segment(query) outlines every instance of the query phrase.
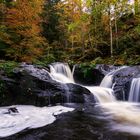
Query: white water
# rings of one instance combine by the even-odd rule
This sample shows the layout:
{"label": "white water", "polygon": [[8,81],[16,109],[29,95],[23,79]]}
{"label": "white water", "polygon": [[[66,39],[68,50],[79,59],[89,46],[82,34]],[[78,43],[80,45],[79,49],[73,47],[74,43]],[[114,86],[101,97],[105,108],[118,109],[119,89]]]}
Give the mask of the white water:
{"label": "white water", "polygon": [[14,106],[18,111],[18,113],[8,113],[8,108],[11,108],[9,107],[1,107],[0,110],[0,137],[6,137],[19,132],[25,129],[37,128],[40,127],[53,123],[56,119],[55,115],[58,115],[65,112],[73,111],[75,109],[61,106],[47,107],[43,107],[27,106],[22,106],[16,105],[18,106]]}
{"label": "white water", "polygon": [[[100,106],[103,111],[104,112],[102,113],[107,115],[107,120],[110,120],[110,126],[109,126],[111,130],[121,131],[124,132],[131,133],[136,135],[140,135],[140,110],[138,106],[140,106],[140,104],[138,103],[123,102],[117,101],[113,93],[113,89],[112,91],[113,85],[113,81],[112,83],[113,78],[113,74],[119,70],[123,68],[126,68],[126,66],[125,66],[111,72],[107,74],[100,84],[100,87],[90,86],[91,87],[87,86],[86,87],[96,98],[98,102],[97,106]],[[51,71],[50,75],[54,78],[54,80],[64,83],[74,83],[73,77],[69,67],[67,66],[69,65],[63,65],[58,63],[58,64],[51,66],[50,65]],[[140,91],[139,85],[140,81],[140,79],[133,79],[131,86],[129,100],[133,101],[137,101]]]}
{"label": "white water", "polygon": [[[58,81],[62,83],[74,83],[73,76],[71,71],[68,65],[59,63],[55,63],[57,64],[50,65],[50,73],[54,80]],[[113,90],[109,88],[102,87],[92,86],[86,86],[80,85],[88,89],[91,93],[95,95],[97,101],[101,103],[108,102],[116,101],[115,100],[115,98],[113,94]],[[108,81],[109,82],[111,83],[109,78]],[[105,80],[106,81],[108,79],[105,79]],[[68,95],[69,97],[69,92]],[[109,77],[105,77],[107,78]],[[66,86],[65,88],[67,88]]]}
{"label": "white water", "polygon": [[100,84],[100,87],[112,88],[113,84],[113,74],[114,74],[118,71],[124,68],[127,68],[127,66],[121,66],[123,67],[118,67],[120,68],[116,69],[115,70],[110,72],[105,76]]}
{"label": "white water", "polygon": [[129,95],[128,101],[133,102],[139,102],[140,100],[140,78],[134,78],[132,81],[130,90]]}
{"label": "white water", "polygon": [[56,64],[50,65],[50,73],[53,79],[59,82],[66,83],[74,83],[74,79],[71,71],[69,66],[67,65],[69,64],[57,63]]}
{"label": "white water", "polygon": [[[134,102],[138,102],[140,99],[140,78],[134,78],[132,81],[130,90],[129,95],[129,97],[128,101],[130,102],[125,102],[117,101],[116,99],[112,98],[113,94],[111,94],[111,98],[107,98],[107,99],[111,99],[111,101],[109,100],[104,100],[108,102],[104,102],[103,97],[98,95],[93,92],[93,94],[97,97],[99,102],[98,106],[102,107],[103,113],[107,115],[106,119],[109,120],[110,120],[110,129],[112,130],[124,132],[129,133],[140,136],[140,103],[131,103]],[[117,71],[112,72],[106,75],[102,82],[100,86],[107,87],[109,87],[113,89],[112,79],[113,74]],[[105,93],[101,91],[100,95]]]}
{"label": "white water", "polygon": [[[140,103],[122,102],[116,100],[112,89],[111,90],[112,84],[112,75],[117,71],[112,71],[114,72],[109,73],[103,80],[100,86],[103,86],[101,87],[86,87],[95,96],[98,102],[97,105],[98,106],[103,110],[103,114],[107,115],[108,116],[104,119],[110,120],[110,129],[113,130],[125,132],[130,133],[137,135],[140,135],[140,110],[138,106],[140,106]],[[5,137],[16,133],[28,128],[28,129],[33,128],[41,127],[54,122],[56,118],[55,117],[54,115],[69,111],[73,111],[73,109],[71,108],[67,108],[62,106],[50,107],[46,107],[40,108],[32,106],[16,106],[17,110],[18,108],[19,113],[7,114],[8,107],[0,108],[0,137]],[[64,83],[74,83],[74,81],[70,70],[68,66],[69,65],[62,66],[62,63],[59,67],[60,62],[59,64],[58,62],[57,66],[53,65],[50,66],[51,72],[50,71],[50,76],[55,80]],[[137,96],[136,99],[137,99],[139,91],[139,80],[137,79],[138,80],[133,79],[131,86],[130,93],[132,99],[134,102],[134,97],[132,96]],[[109,87],[109,88],[105,88],[105,87]]]}
{"label": "white water", "polygon": [[113,75],[109,75],[107,74],[102,81],[100,85],[100,87],[102,87],[111,88],[112,86]]}
{"label": "white water", "polygon": [[94,87],[90,86],[86,86],[86,87],[96,98],[96,99],[99,103],[112,102],[116,101],[115,96],[113,94],[113,90],[108,88],[98,87],[92,86]]}
{"label": "white water", "polygon": [[103,118],[111,121],[109,126],[111,130],[116,131],[129,133],[131,134],[140,136],[140,104],[136,103],[123,102],[117,101],[115,102],[113,102],[101,104],[98,105],[102,108],[104,114],[108,115],[107,116]]}

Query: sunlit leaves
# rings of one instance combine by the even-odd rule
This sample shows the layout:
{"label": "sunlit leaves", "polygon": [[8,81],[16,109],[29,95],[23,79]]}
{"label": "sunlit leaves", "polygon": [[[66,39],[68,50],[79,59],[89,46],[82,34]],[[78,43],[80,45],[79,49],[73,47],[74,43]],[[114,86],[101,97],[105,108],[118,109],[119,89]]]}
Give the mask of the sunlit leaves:
{"label": "sunlit leaves", "polygon": [[15,5],[9,8],[7,8],[7,11],[5,23],[8,29],[9,34],[11,37],[10,36],[10,41],[9,43],[10,47],[7,51],[7,56],[8,56],[16,60],[23,61],[30,61],[35,58],[36,58],[42,54],[42,47],[45,43],[44,44],[44,39],[40,36],[41,30],[41,19],[40,15],[42,12],[42,7],[44,3],[43,0],[29,0],[31,1],[25,0],[17,0],[15,3]]}

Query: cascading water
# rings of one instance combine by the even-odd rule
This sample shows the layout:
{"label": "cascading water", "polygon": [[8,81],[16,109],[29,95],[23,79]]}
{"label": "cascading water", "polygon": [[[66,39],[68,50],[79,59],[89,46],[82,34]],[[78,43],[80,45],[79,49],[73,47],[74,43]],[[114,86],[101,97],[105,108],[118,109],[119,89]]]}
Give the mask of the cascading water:
{"label": "cascading water", "polygon": [[[37,128],[42,127],[49,124],[53,123],[56,119],[55,115],[62,114],[60,113],[72,111],[75,109],[61,106],[47,107],[41,107],[43,108],[32,106],[23,106],[15,105],[17,106],[5,107],[1,107],[0,110],[0,138],[2,137],[6,137],[19,132],[25,129]],[[16,112],[9,111],[13,109],[11,108],[16,108]]]}
{"label": "cascading water", "polygon": [[139,121],[140,115],[140,107],[139,109],[140,104],[136,103],[125,102],[115,101],[117,102],[113,102],[101,104],[97,105],[100,106],[102,108],[104,116],[105,114],[104,119],[105,119],[110,121],[109,126],[112,131],[124,132],[129,133],[133,135],[137,135],[140,136],[140,119]]}
{"label": "cascading water", "polygon": [[[135,103],[117,101],[113,93],[112,87],[113,89],[113,84],[112,80],[113,78],[113,74],[119,70],[127,67],[122,67],[120,68],[109,73],[108,73],[102,81],[100,85],[100,87],[90,86],[82,86],[88,89],[96,98],[97,102],[97,107],[99,107],[101,108],[103,112],[102,113],[107,115],[107,120],[110,119],[110,129],[118,131],[127,132],[132,133],[138,135],[140,134],[140,123],[139,119],[140,115],[140,109],[138,108],[139,104],[133,104]],[[137,100],[139,94],[140,88],[139,84],[140,79],[133,79],[131,86],[130,93],[130,97],[134,102],[134,96]],[[136,91],[136,96],[135,94]],[[105,119],[105,116],[104,117]]]}
{"label": "cascading water", "polygon": [[[113,93],[113,86],[114,86],[112,81],[113,77],[113,74],[121,69],[126,68],[126,66],[125,66],[113,71],[112,71],[106,75],[104,79],[102,81],[99,87],[91,86],[93,87],[83,86],[83,87],[87,88],[96,98],[97,99],[97,103],[96,106],[101,108],[102,110],[102,114],[100,114],[104,116],[104,119],[109,120],[110,118],[110,129],[113,130],[119,131],[140,135],[140,119],[139,121],[140,115],[140,111],[139,106],[140,104],[136,103],[125,102],[117,101]],[[72,83],[76,84],[74,82],[73,76],[68,65],[67,64],[57,63],[50,66],[50,76],[53,77],[54,80],[64,83]],[[133,79],[132,82],[129,97],[129,101],[138,101],[140,90],[140,79]]]}
{"label": "cascading water", "polygon": [[[123,102],[117,101],[113,93],[113,81],[112,83],[113,74],[119,70],[115,70],[106,75],[99,87],[91,86],[82,86],[88,89],[96,98],[97,102],[95,108],[99,106],[102,111],[101,114],[104,120],[105,119],[109,121],[110,121],[109,128],[112,130],[125,132],[140,135],[140,114],[139,103]],[[52,123],[55,119],[55,115],[65,112],[71,111],[75,110],[72,108],[68,108],[61,106],[51,107],[47,107],[39,108],[31,106],[15,106],[19,112],[15,113],[10,113],[8,109],[12,107],[6,107],[0,108],[0,137],[5,137],[16,133],[24,129],[29,128],[34,128],[41,127],[48,124]],[[76,84],[74,81],[73,76],[69,67],[67,64],[57,63],[56,64],[50,65],[50,77],[54,80],[63,84],[63,87],[67,89],[67,91],[69,90],[67,86],[68,85],[63,83],[71,83]],[[138,78],[132,80],[129,97],[129,101],[139,101],[140,86],[140,79]],[[37,76],[40,77],[40,71],[39,70],[35,71],[33,67],[32,69],[32,73]],[[67,92],[68,96],[70,99],[69,92]],[[44,70],[46,74],[47,76],[48,72]],[[42,78],[44,74],[41,74]]]}
{"label": "cascading water", "polygon": [[[140,135],[140,119],[139,121],[140,113],[140,107],[139,109],[140,104],[138,103],[129,103],[132,102],[138,102],[140,99],[140,78],[134,78],[132,81],[130,90],[129,94],[129,98],[128,101],[130,102],[125,102],[117,101],[114,96],[112,99],[113,99],[111,103],[110,101],[105,103],[101,100],[99,100],[100,102],[101,103],[97,105],[102,108],[104,114],[107,114],[107,118],[105,119],[110,119],[110,129],[117,131],[120,131],[130,133],[137,135]],[[108,73],[103,80],[100,85],[100,86],[104,87],[108,87],[113,89],[113,85],[114,86],[112,82],[113,74],[119,70],[115,70],[115,71]],[[93,90],[94,95],[97,97],[98,97],[94,92]],[[102,93],[103,92],[99,93],[102,94]]]}
{"label": "cascading water", "polygon": [[134,78],[132,81],[130,89],[128,101],[131,102],[139,102],[140,100],[140,78]]}
{"label": "cascading water", "polygon": [[[74,83],[74,79],[71,71],[68,65],[67,64],[59,63],[55,63],[57,64],[50,65],[50,73],[54,80],[64,83]],[[112,90],[108,88],[100,87],[90,86],[86,86],[80,85],[88,89],[96,98],[97,102],[111,102],[115,100],[115,96],[113,94],[113,90]],[[67,99],[69,100],[70,96],[68,92],[67,93],[67,97],[68,95]],[[67,85],[64,85],[63,84],[64,88],[68,89]],[[110,79],[107,81],[111,83],[110,80]]]}
{"label": "cascading water", "polygon": [[112,86],[113,75],[109,74],[107,74],[102,81],[100,85],[100,87],[102,87],[111,88]]}
{"label": "cascading water", "polygon": [[110,102],[116,101],[115,96],[113,94],[113,90],[108,88],[98,87],[92,86],[94,87],[90,86],[86,86],[86,87],[96,98],[97,102],[101,103]]}
{"label": "cascading water", "polygon": [[69,88],[67,84],[65,83],[74,83],[74,80],[73,75],[70,68],[68,64],[64,63],[66,64],[60,63],[55,63],[51,65],[50,66],[50,75],[52,78],[54,80],[61,83],[64,83],[62,86],[63,89],[67,91],[67,96],[66,94],[67,98],[67,102],[70,102],[71,98],[71,94],[69,92]]}
{"label": "cascading water", "polygon": [[53,79],[60,82],[67,83],[74,83],[74,79],[71,71],[69,66],[68,65],[68,64],[59,63],[55,63],[55,64],[50,65],[50,73]]}
{"label": "cascading water", "polygon": [[114,74],[118,71],[122,69],[128,67],[126,66],[121,66],[123,67],[119,67],[119,68],[114,70],[110,72],[105,76],[100,84],[100,87],[112,88],[113,84],[112,79],[113,81],[113,74]]}

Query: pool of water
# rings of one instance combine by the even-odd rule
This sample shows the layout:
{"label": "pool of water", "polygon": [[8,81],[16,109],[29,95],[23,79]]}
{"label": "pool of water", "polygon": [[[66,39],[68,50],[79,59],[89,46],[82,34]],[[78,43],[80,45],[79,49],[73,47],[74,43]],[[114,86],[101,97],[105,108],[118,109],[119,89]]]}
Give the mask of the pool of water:
{"label": "pool of water", "polygon": [[111,114],[112,113],[104,113],[104,112],[100,106],[96,105],[87,105],[89,106],[82,104],[65,104],[64,106],[77,108],[74,111],[65,113],[58,115],[56,115],[57,120],[53,123],[48,125],[40,128],[27,130],[29,129],[27,129],[22,131],[21,132],[11,136],[4,138],[1,139],[4,140],[140,140],[140,136],[138,135],[127,132],[120,131],[116,129],[112,129],[111,124],[116,125],[117,125],[117,121],[113,118],[114,116],[112,115],[112,119],[110,118]]}

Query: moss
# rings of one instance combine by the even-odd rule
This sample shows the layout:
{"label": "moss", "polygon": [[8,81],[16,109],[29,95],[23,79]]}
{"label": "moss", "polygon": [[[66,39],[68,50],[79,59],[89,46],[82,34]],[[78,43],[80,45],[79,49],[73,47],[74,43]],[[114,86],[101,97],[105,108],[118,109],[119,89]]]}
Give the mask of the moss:
{"label": "moss", "polygon": [[0,70],[5,72],[3,73],[9,76],[11,76],[12,73],[14,68],[18,66],[18,63],[13,61],[2,61],[1,59],[0,64]]}
{"label": "moss", "polygon": [[96,67],[97,66],[93,63],[81,63],[79,66],[81,69],[84,75],[84,77],[86,77],[90,76],[91,72],[92,69]]}

